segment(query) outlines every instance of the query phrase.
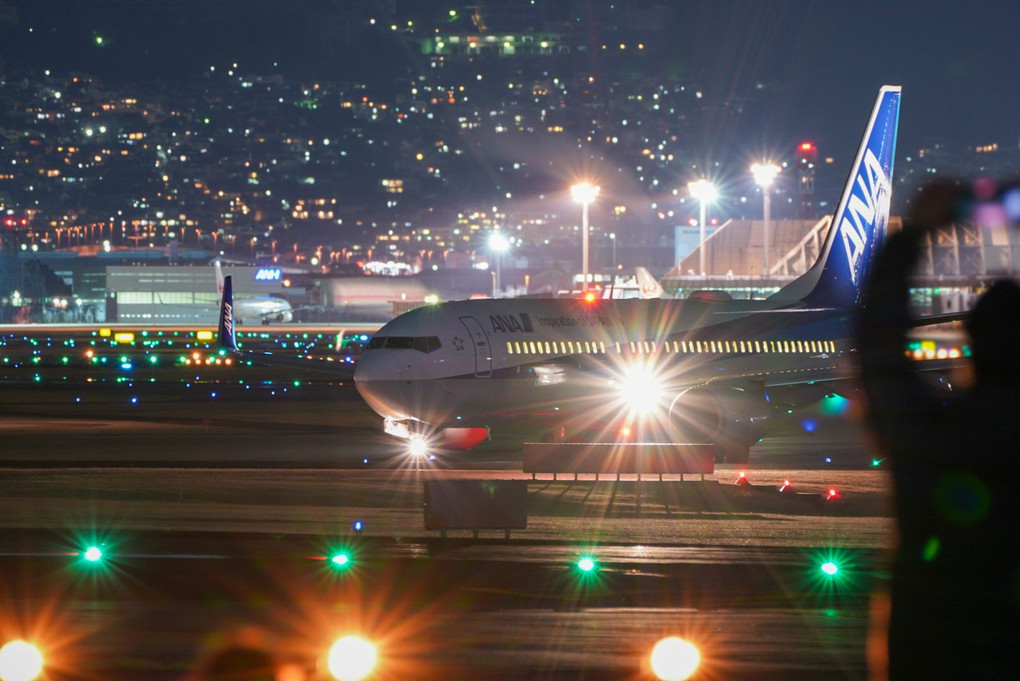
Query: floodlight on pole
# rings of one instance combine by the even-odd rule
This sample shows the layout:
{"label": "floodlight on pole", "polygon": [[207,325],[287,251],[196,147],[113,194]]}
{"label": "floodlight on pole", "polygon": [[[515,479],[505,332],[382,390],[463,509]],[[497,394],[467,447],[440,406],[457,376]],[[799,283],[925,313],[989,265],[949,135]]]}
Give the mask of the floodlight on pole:
{"label": "floodlight on pole", "polygon": [[588,210],[589,204],[593,202],[599,193],[600,187],[587,182],[583,182],[571,186],[571,192],[574,200],[582,204],[582,293],[587,293],[588,289],[589,269],[589,239]]}
{"label": "floodlight on pole", "polygon": [[691,196],[699,201],[700,207],[700,214],[699,261],[700,273],[703,277],[706,273],[705,264],[706,217],[706,212],[707,204],[711,203],[716,200],[718,194],[714,185],[706,179],[700,179],[687,184]]}
{"label": "floodlight on pole", "polygon": [[770,269],[769,256],[769,244],[770,236],[769,231],[770,209],[770,188],[781,169],[778,165],[766,162],[753,164],[750,169],[756,184],[762,188],[763,196],[763,233],[764,253],[763,276],[768,277]]}
{"label": "floodlight on pole", "polygon": [[496,254],[496,269],[495,284],[493,294],[494,298],[499,297],[498,292],[502,290],[501,285],[501,270],[503,255],[510,247],[510,242],[501,232],[493,232],[490,236],[488,242],[488,246]]}

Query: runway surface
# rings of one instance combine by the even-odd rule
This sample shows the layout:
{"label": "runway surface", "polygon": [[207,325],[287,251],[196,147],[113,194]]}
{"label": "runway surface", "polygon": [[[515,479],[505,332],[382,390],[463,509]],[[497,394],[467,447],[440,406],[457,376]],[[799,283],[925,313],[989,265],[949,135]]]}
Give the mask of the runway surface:
{"label": "runway surface", "polygon": [[[871,464],[871,453],[851,417],[812,414],[776,424],[773,435],[753,449],[747,486],[735,485],[738,469],[724,464],[704,479],[531,478],[520,471],[519,449],[499,433],[476,451],[431,462],[405,461],[347,382],[312,378],[268,383],[252,369],[206,370],[160,369],[117,382],[110,372],[52,367],[5,372],[0,392],[0,573],[3,582],[0,640],[34,633],[50,651],[47,678],[194,678],[212,653],[236,642],[268,650],[291,680],[328,678],[323,653],[338,635],[356,630],[380,641],[380,668],[372,678],[653,679],[648,654],[660,636],[681,635],[699,644],[704,660],[694,678],[864,678],[869,593],[883,582],[884,554],[892,539],[887,473]],[[441,533],[424,528],[422,487],[427,480],[522,480],[527,486],[527,526],[524,530]],[[91,542],[104,546],[107,558],[99,565],[85,564],[80,555]],[[352,561],[342,570],[326,560],[343,547]],[[580,557],[591,556],[597,567],[587,574],[576,568]],[[840,566],[835,579],[818,570],[829,559]],[[835,501],[821,500],[831,487],[839,491]]]}

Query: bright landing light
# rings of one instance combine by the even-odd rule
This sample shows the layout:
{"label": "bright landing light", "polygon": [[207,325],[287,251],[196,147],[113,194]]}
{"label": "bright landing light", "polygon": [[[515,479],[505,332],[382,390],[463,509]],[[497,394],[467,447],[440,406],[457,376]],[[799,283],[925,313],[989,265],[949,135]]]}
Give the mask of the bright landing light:
{"label": "bright landing light", "polygon": [[654,409],[661,399],[663,391],[660,381],[651,368],[644,366],[631,368],[624,377],[619,387],[623,399],[628,407],[635,413],[645,413]]}
{"label": "bright landing light", "polygon": [[690,677],[695,671],[700,663],[700,654],[697,648],[692,643],[677,637],[668,637],[659,641],[654,647],[651,654],[650,663],[654,674],[663,681],[682,681]]}
{"label": "bright landing light", "polygon": [[408,453],[415,458],[424,458],[428,450],[428,445],[424,437],[417,435],[412,435],[408,440],[407,446],[408,448]]}
{"label": "bright landing light", "polygon": [[328,667],[332,675],[340,681],[357,681],[367,676],[375,666],[377,658],[376,647],[366,640],[357,636],[344,636],[336,641],[330,649],[328,656]]}
{"label": "bright landing light", "polygon": [[15,640],[4,645],[0,650],[0,681],[30,681],[36,678],[41,674],[43,667],[43,657],[40,651],[33,645],[21,640]]}

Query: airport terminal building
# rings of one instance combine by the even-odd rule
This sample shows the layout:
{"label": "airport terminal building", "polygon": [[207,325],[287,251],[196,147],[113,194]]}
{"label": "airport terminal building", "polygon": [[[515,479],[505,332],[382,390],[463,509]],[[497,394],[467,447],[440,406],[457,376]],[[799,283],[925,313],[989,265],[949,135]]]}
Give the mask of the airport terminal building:
{"label": "airport terminal building", "polygon": [[[219,295],[214,268],[210,266],[182,266],[152,265],[148,266],[107,266],[106,271],[106,320],[111,321],[146,324],[217,324],[219,309]],[[284,297],[285,292],[289,292],[289,275],[280,267],[223,265],[224,275],[232,276],[234,299],[262,297]]]}

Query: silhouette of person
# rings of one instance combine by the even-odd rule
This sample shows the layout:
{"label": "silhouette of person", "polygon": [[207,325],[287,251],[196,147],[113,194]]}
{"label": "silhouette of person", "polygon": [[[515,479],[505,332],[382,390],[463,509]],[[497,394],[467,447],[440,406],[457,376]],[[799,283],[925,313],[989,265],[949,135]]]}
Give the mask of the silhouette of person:
{"label": "silhouette of person", "polygon": [[898,534],[891,578],[885,658],[889,679],[1020,679],[1020,505],[1020,286],[1008,279],[997,280],[976,303],[964,324],[971,338],[973,383],[961,391],[938,389],[906,354],[907,335],[912,325],[908,279],[918,260],[925,235],[959,217],[975,197],[942,183],[923,190],[912,218],[901,231],[889,237],[868,283],[856,332],[867,423],[878,447],[891,463]]}

